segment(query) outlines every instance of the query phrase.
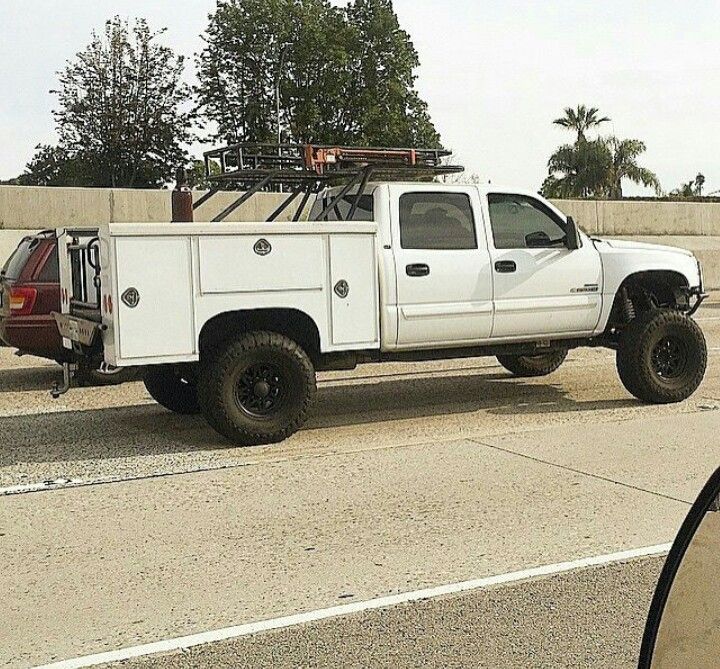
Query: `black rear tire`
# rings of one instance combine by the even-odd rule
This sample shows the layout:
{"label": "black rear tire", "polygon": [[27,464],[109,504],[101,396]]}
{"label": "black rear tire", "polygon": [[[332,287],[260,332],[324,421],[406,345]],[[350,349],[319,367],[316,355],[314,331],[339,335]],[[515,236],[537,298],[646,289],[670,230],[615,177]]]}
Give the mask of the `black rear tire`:
{"label": "black rear tire", "polygon": [[202,411],[211,427],[234,443],[243,446],[277,443],[294,434],[305,422],[316,393],[316,382],[314,366],[306,353],[297,343],[282,335],[272,332],[258,331],[245,333],[220,347],[202,363],[199,384],[199,395]]}
{"label": "black rear tire", "polygon": [[146,368],[144,375],[145,387],[154,400],[167,409],[181,415],[194,415],[200,413],[196,380],[186,367],[181,365],[156,365]]}
{"label": "black rear tire", "polygon": [[568,354],[568,349],[557,349],[547,353],[531,356],[524,355],[520,356],[497,356],[499,363],[514,375],[518,377],[537,377],[546,376],[557,370],[565,360]]}
{"label": "black rear tire", "polygon": [[658,404],[676,403],[685,400],[697,390],[705,375],[707,364],[707,346],[702,330],[691,317],[671,309],[658,309],[641,314],[627,326],[622,335],[616,357],[617,370],[623,384],[630,393],[639,399],[649,403]]}

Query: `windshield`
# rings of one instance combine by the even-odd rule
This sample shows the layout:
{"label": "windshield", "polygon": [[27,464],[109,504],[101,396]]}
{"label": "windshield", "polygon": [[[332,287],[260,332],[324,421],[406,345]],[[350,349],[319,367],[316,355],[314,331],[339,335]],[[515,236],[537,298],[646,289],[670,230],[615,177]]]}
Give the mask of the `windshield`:
{"label": "windshield", "polygon": [[2,275],[6,278],[12,280],[18,279],[22,271],[38,244],[40,240],[36,238],[24,238],[2,268]]}

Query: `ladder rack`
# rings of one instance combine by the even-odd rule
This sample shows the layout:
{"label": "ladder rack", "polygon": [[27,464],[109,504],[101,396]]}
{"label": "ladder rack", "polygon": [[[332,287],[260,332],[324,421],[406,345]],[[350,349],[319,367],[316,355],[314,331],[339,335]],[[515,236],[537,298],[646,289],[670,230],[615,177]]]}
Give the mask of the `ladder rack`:
{"label": "ladder rack", "polygon": [[298,221],[310,197],[329,185],[341,186],[339,193],[314,220],[322,220],[357,186],[357,193],[352,196],[355,200],[346,220],[352,220],[357,208],[357,204],[371,176],[383,180],[416,179],[463,172],[463,167],[443,164],[443,160],[451,156],[450,152],[442,149],[422,149],[367,147],[351,147],[307,144],[238,143],[204,152],[206,178],[212,185],[212,189],[192,206],[195,210],[219,191],[233,185],[247,191],[212,221],[222,221],[257,192],[270,187],[286,187],[290,189],[288,197],[267,220],[272,222],[289,207],[298,197],[303,196],[293,220]]}

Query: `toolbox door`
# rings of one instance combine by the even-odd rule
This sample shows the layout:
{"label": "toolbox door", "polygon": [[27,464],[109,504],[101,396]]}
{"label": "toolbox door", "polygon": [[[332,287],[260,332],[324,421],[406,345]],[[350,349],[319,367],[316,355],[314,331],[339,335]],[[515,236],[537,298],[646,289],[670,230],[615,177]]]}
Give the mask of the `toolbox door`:
{"label": "toolbox door", "polygon": [[191,242],[189,238],[157,237],[117,237],[115,243],[117,275],[117,297],[115,301],[118,317],[117,328],[120,356],[123,360],[173,358],[192,355],[195,351],[193,312],[193,296]]}
{"label": "toolbox door", "polygon": [[331,276],[332,342],[335,346],[341,345],[372,348],[378,345],[378,277],[376,265],[375,235],[355,235],[343,234],[330,237]]}

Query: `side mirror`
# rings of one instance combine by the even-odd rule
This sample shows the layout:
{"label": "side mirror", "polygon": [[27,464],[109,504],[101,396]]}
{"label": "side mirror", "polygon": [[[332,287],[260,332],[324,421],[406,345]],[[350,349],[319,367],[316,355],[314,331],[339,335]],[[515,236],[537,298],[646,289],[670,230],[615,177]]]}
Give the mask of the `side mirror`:
{"label": "side mirror", "polygon": [[572,251],[580,248],[580,235],[576,223],[572,217],[567,217],[566,230],[566,245],[568,249]]}
{"label": "side mirror", "polygon": [[720,468],[710,479],[691,508],[673,544],[660,575],[647,620],[640,654],[639,669],[675,669],[682,667],[697,669],[713,669],[718,667],[718,650],[720,646],[720,537]]}
{"label": "side mirror", "polygon": [[551,240],[549,236],[546,232],[542,231],[538,231],[536,232],[532,232],[525,236],[525,243],[528,248],[542,248],[547,247],[551,244]]}

